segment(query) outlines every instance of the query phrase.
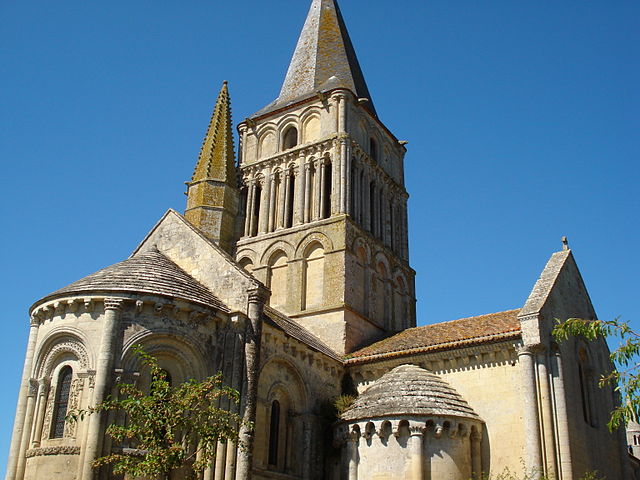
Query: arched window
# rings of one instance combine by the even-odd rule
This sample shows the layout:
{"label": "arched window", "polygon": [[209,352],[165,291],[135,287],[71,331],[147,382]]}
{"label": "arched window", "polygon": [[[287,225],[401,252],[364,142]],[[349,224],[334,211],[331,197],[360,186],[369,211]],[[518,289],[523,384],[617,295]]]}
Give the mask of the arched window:
{"label": "arched window", "polygon": [[269,287],[272,293],[270,299],[270,306],[277,308],[286,306],[287,292],[287,271],[288,259],[282,250],[273,254],[269,262]]}
{"label": "arched window", "polygon": [[245,270],[246,272],[251,273],[253,272],[253,263],[250,258],[246,257],[244,258],[243,258],[238,262],[241,268]]}
{"label": "arched window", "polygon": [[374,161],[378,161],[378,150],[377,143],[374,138],[370,138],[369,146],[369,150],[370,156]]}
{"label": "arched window", "polygon": [[52,426],[51,438],[62,438],[64,434],[65,422],[68,407],[73,373],[70,366],[66,366],[61,369],[58,378],[58,383],[56,389]]}
{"label": "arched window", "polygon": [[306,250],[304,269],[303,301],[302,310],[321,306],[324,299],[324,248],[318,243],[314,243]]}
{"label": "arched window", "polygon": [[295,187],[296,177],[292,169],[287,172],[285,188],[287,189],[285,193],[285,212],[284,227],[289,228],[293,226],[294,207],[295,197]]}
{"label": "arched window", "polygon": [[278,400],[274,400],[271,405],[269,437],[268,456],[268,465],[274,467],[278,465],[279,449],[280,412],[280,404]]}
{"label": "arched window", "polygon": [[593,374],[588,355],[585,349],[581,348],[578,353],[578,366],[583,415],[584,421],[595,428],[597,425],[596,412],[592,387],[593,385]]}
{"label": "arched window", "polygon": [[323,181],[321,196],[321,218],[325,219],[330,217],[331,213],[331,204],[332,182],[332,165],[331,161],[327,160],[322,167],[323,169],[323,174],[322,183]]}
{"label": "arched window", "polygon": [[295,126],[289,126],[285,131],[283,137],[283,150],[294,148],[298,143],[298,132]]}

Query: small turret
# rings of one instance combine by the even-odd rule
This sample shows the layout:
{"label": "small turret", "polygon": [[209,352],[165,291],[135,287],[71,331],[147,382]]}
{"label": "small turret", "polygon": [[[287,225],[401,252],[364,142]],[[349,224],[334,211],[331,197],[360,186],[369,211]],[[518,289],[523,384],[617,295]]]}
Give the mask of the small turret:
{"label": "small turret", "polygon": [[188,188],[187,207],[185,213],[186,219],[227,252],[232,253],[235,237],[235,218],[238,212],[239,194],[237,187],[235,161],[232,132],[231,110],[227,82],[225,81],[219,94],[191,181],[187,182]]}

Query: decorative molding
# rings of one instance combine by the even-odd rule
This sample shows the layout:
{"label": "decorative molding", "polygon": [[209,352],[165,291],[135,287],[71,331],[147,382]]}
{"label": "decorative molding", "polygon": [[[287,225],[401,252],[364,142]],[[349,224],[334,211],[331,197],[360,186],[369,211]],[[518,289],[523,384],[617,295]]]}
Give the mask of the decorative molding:
{"label": "decorative molding", "polygon": [[38,376],[50,376],[55,362],[61,353],[72,353],[80,364],[81,369],[85,369],[89,368],[89,358],[86,350],[81,341],[71,337],[65,337],[64,341],[56,343],[46,354],[45,358],[39,371],[40,375]]}
{"label": "decorative molding", "polygon": [[53,446],[51,447],[44,447],[31,449],[26,452],[26,458],[30,458],[40,456],[65,455],[79,455],[81,450],[79,446]]}

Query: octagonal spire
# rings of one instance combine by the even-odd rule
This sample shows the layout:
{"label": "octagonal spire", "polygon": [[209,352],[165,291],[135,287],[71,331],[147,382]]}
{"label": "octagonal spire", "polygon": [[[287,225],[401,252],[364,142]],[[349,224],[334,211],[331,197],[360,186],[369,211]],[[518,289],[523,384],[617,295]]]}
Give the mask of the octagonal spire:
{"label": "octagonal spire", "polygon": [[313,0],[285,78],[279,97],[266,110],[274,109],[318,92],[340,87],[350,89],[358,98],[365,98],[369,100],[367,108],[376,116],[375,109],[352,43],[336,0]]}

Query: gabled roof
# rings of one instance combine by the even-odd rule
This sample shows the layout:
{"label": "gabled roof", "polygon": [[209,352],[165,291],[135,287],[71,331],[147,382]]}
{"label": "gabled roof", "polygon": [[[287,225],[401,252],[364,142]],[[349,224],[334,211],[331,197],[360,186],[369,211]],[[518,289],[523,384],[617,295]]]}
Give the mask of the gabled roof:
{"label": "gabled roof", "polygon": [[337,361],[342,362],[342,358],[322,341],[299,324],[285,315],[270,307],[265,306],[263,320],[288,335],[305,344],[311,348]]}
{"label": "gabled roof", "polygon": [[518,320],[519,309],[466,318],[419,327],[411,328],[359,350],[349,355],[348,363],[356,363],[381,356],[398,356],[429,351],[447,349],[517,337],[520,335],[520,324]]}
{"label": "gabled roof", "polygon": [[376,112],[352,43],[336,0],[313,0],[284,81],[279,97],[272,103],[254,115],[257,116],[277,109],[316,94],[319,91],[326,91],[337,88],[346,88],[353,92],[357,97],[370,99],[366,106],[375,117]]}
{"label": "gabled roof", "polygon": [[138,293],[155,295],[184,300],[220,310],[227,311],[226,306],[209,290],[197,281],[159,251],[152,249],[121,262],[100,270],[73,283],[45,297],[37,303],[63,296],[97,293]]}

